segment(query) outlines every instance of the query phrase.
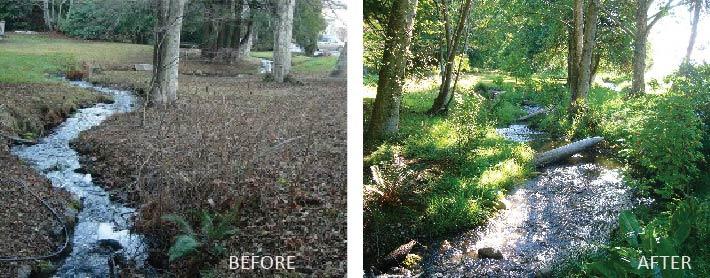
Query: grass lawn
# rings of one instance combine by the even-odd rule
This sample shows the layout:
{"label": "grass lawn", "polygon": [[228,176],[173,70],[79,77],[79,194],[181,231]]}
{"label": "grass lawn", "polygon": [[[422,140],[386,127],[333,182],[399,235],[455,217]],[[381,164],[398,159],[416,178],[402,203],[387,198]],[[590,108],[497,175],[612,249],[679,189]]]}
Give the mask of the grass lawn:
{"label": "grass lawn", "polygon": [[[310,74],[327,73],[331,71],[335,66],[337,62],[338,56],[311,57],[300,55],[293,55],[292,62],[292,69],[294,73],[303,74]],[[273,53],[269,51],[263,51],[259,52],[251,52],[251,56],[256,58],[267,59],[273,59]]]}
{"label": "grass lawn", "polygon": [[89,62],[103,65],[141,63],[152,60],[152,46],[120,43],[102,42],[95,42],[51,37],[44,35],[25,35],[9,34],[6,38],[0,42],[0,65],[3,69],[0,73],[0,83],[39,83],[56,82],[47,78],[48,75],[78,66],[82,62]]}

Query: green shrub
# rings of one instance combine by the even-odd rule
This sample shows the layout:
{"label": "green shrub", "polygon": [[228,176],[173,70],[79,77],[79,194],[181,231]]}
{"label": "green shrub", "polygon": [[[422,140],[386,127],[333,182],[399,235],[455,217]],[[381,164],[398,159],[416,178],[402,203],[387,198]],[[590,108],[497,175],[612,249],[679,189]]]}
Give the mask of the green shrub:
{"label": "green shrub", "polygon": [[488,124],[487,113],[484,106],[484,101],[483,97],[475,93],[469,94],[459,94],[455,95],[455,103],[447,120],[454,126],[458,143],[460,149],[468,149],[477,141],[485,135]]}
{"label": "green shrub", "polygon": [[59,22],[59,28],[65,33],[70,36],[85,39],[107,40],[118,41],[128,40],[138,43],[146,43],[152,39],[153,26],[155,21],[150,5],[140,1],[119,2],[115,1],[87,1],[80,4],[75,4],[66,18],[62,18]]}
{"label": "green shrub", "polygon": [[[665,79],[672,84],[671,90],[675,93],[684,95],[693,105],[696,113],[702,122],[703,138],[703,153],[705,157],[706,166],[706,170],[710,170],[710,165],[706,164],[710,161],[710,64],[694,65],[688,63],[681,65],[679,70],[672,75]],[[706,185],[710,186],[710,182]]]}
{"label": "green shrub", "polygon": [[664,197],[669,198],[680,192],[687,193],[688,186],[697,176],[699,172],[697,164],[702,157],[700,152],[701,144],[701,136],[700,123],[687,98],[673,93],[661,95],[647,95],[624,102],[623,106],[608,112],[601,112],[603,118],[602,129],[605,137],[615,143],[614,147],[618,150],[619,154],[632,168],[636,177],[647,179],[650,186],[655,185],[654,192]]}

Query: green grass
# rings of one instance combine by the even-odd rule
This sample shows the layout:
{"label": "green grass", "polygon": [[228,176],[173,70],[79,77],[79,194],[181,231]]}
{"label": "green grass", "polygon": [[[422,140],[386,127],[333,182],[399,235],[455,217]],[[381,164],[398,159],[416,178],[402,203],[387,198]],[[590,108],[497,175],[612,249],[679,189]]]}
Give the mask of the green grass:
{"label": "green grass", "polygon": [[21,83],[49,83],[56,82],[46,77],[52,74],[78,67],[81,62],[88,62],[101,65],[140,63],[150,62],[152,53],[152,46],[144,45],[102,42],[95,42],[58,38],[52,38],[41,35],[23,35],[9,34],[4,40],[0,41],[0,65],[3,69],[0,73],[0,83],[16,84]]}
{"label": "green grass", "polygon": [[[534,151],[527,145],[506,140],[497,134],[493,127],[495,123],[477,123],[480,135],[465,146],[461,144],[466,134],[461,133],[461,126],[451,117],[431,117],[425,114],[436,94],[435,88],[404,94],[400,118],[400,131],[396,136],[375,145],[366,146],[365,166],[379,165],[385,176],[404,176],[403,182],[388,185],[395,188],[380,188],[387,196],[366,202],[365,237],[378,240],[366,240],[365,253],[374,258],[379,257],[412,238],[427,238],[445,235],[481,224],[495,211],[507,191],[530,176],[532,171],[531,160]],[[401,156],[407,163],[406,169],[393,168],[393,156]],[[365,99],[365,120],[371,113],[373,99]],[[364,184],[372,184],[370,172],[366,171]],[[483,114],[496,114],[494,109]],[[488,106],[482,109],[492,109]]]}
{"label": "green grass", "polygon": [[[292,55],[292,72],[300,74],[312,74],[327,73],[333,70],[337,62],[337,56],[314,57],[310,57],[301,55]],[[269,51],[263,52],[251,52],[251,56],[256,58],[265,59],[273,59],[273,53]]]}
{"label": "green grass", "polygon": [[73,59],[71,56],[56,54],[35,55],[27,54],[7,55],[0,49],[0,65],[3,69],[0,73],[0,83],[18,84],[19,83],[40,83],[53,82],[47,78],[49,73],[58,73],[67,68],[67,64],[72,63]]}

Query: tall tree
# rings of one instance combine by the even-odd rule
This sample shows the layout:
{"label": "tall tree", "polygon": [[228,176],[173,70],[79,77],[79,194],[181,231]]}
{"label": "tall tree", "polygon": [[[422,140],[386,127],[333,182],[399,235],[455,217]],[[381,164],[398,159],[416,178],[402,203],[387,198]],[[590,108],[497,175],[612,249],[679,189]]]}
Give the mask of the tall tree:
{"label": "tall tree", "polygon": [[581,58],[579,59],[577,87],[576,98],[573,100],[575,104],[585,100],[589,92],[591,82],[593,62],[593,54],[596,44],[597,23],[599,12],[600,0],[590,0],[586,12],[584,26],[584,41],[581,53]]}
{"label": "tall tree", "polygon": [[584,44],[584,0],[575,0],[573,6],[573,24],[570,28],[570,32],[568,40],[568,85],[570,89],[572,97],[572,103],[574,104],[578,98],[578,91],[577,87],[578,85],[579,67],[581,62],[582,52]]}
{"label": "tall tree", "polygon": [[184,7],[186,0],[158,0],[157,3],[156,15],[157,21],[156,25],[153,64],[154,64],[153,75],[153,79],[150,93],[152,104],[161,107],[167,107],[173,105],[177,99],[180,37]]}
{"label": "tall tree", "polygon": [[[703,7],[703,0],[691,0],[690,4],[691,4],[692,15],[691,24],[691,32],[685,58],[685,62],[690,61],[690,57],[691,57],[697,35],[698,24],[700,19],[700,14]],[[707,2],[710,4],[710,1]]]}
{"label": "tall tree", "polygon": [[250,49],[242,49],[245,47],[251,47],[252,39],[254,28],[254,6],[261,6],[261,2],[257,1],[243,0],[206,0],[202,1],[203,9],[202,11],[204,20],[203,24],[202,41],[202,55],[206,58],[210,58],[213,62],[233,64],[238,62],[243,58],[245,53],[249,53]]}
{"label": "tall tree", "polygon": [[51,7],[50,2],[50,0],[43,0],[42,5],[44,24],[45,22],[46,27],[49,31],[53,31],[54,27],[53,20],[50,8]]}
{"label": "tall tree", "polygon": [[293,34],[295,42],[302,46],[306,55],[312,56],[317,49],[317,44],[319,37],[323,30],[325,30],[326,24],[323,14],[324,5],[323,4],[324,0],[300,0],[296,2],[294,18],[294,27]]}
{"label": "tall tree", "polygon": [[407,63],[417,7],[418,0],[395,0],[390,8],[387,26],[385,32],[385,43],[381,66],[380,67],[376,98],[366,137],[369,140],[376,140],[381,138],[385,135],[396,133],[399,127],[399,113],[402,91]]}
{"label": "tall tree", "polygon": [[575,0],[573,8],[573,24],[568,41],[568,85],[571,93],[570,118],[579,113],[588,95],[590,87],[600,59],[600,55],[594,51],[596,47],[599,12],[601,5],[600,0],[589,0],[584,10],[584,0]]}
{"label": "tall tree", "polygon": [[440,86],[439,93],[428,113],[431,114],[438,114],[446,111],[453,95],[451,92],[451,85],[455,62],[454,64],[455,58],[458,54],[461,40],[471,6],[473,0],[465,0],[459,11],[459,20],[453,36],[449,30],[450,23],[449,22],[450,15],[448,14],[450,2],[448,1],[441,1],[438,3],[445,23],[446,33],[446,39],[445,39],[447,48],[446,55],[446,62],[443,68],[442,82]]}
{"label": "tall tree", "polygon": [[293,24],[293,16],[295,4],[295,0],[278,0],[276,7],[275,27],[274,38],[274,45],[273,56],[274,60],[272,72],[273,72],[274,80],[278,82],[283,82],[290,72],[291,66],[291,55],[290,48],[292,36]]}
{"label": "tall tree", "polygon": [[658,12],[650,16],[648,14],[654,0],[637,0],[636,5],[634,39],[633,72],[631,93],[635,95],[643,94],[645,90],[646,53],[648,36],[653,26],[673,8],[681,4],[682,0],[666,0],[665,4],[659,8]]}

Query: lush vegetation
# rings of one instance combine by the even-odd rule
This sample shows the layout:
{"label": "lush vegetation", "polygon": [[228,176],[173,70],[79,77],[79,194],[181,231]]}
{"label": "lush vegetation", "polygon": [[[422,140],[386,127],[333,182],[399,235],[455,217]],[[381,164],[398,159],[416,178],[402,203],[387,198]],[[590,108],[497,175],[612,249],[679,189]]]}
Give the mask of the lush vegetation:
{"label": "lush vegetation", "polygon": [[[370,184],[375,172],[381,181],[365,189],[365,234],[377,235],[378,243],[366,241],[365,246],[366,258],[373,259],[384,255],[408,239],[415,238],[421,239],[441,236],[480,224],[488,218],[490,214],[503,206],[501,199],[512,186],[530,177],[532,170],[531,162],[533,150],[525,144],[512,142],[497,134],[494,128],[505,123],[521,113],[520,108],[510,109],[511,103],[522,101],[522,91],[500,100],[487,99],[470,87],[460,94],[450,115],[446,117],[429,117],[425,113],[430,101],[436,94],[435,87],[423,88],[404,95],[400,131],[397,135],[377,144],[366,146],[365,166],[375,171],[367,171],[365,184]],[[484,80],[483,86],[491,87],[497,84],[513,91],[512,83],[504,83],[493,75],[470,77]],[[366,119],[372,109],[371,101],[365,104]]]}
{"label": "lush vegetation", "polygon": [[640,256],[665,255],[691,256],[693,269],[689,271],[663,271],[664,277],[681,277],[691,273],[699,277],[710,276],[710,259],[707,246],[698,243],[710,241],[710,174],[708,144],[708,124],[707,113],[709,89],[701,86],[710,81],[709,64],[697,66],[684,64],[679,71],[667,78],[670,83],[669,89],[660,94],[648,94],[639,98],[625,99],[622,95],[606,90],[596,90],[590,96],[591,121],[597,124],[598,132],[605,135],[617,157],[628,165],[629,182],[638,187],[641,193],[656,198],[656,203],[650,208],[640,207],[632,213],[628,212],[621,215],[619,233],[611,243],[598,254],[592,255],[570,272],[584,276],[592,274],[608,277],[631,276],[648,277],[651,273],[636,268]]}
{"label": "lush vegetation", "polygon": [[[691,64],[691,55],[699,16],[707,12],[708,1],[491,1],[475,2],[473,10],[469,0],[449,1],[365,1],[364,5],[365,31],[364,44],[365,84],[377,92],[376,101],[366,103],[365,158],[366,193],[366,239],[371,238],[365,253],[379,255],[405,241],[442,235],[481,223],[495,207],[496,196],[485,193],[489,187],[484,182],[487,171],[495,171],[512,158],[526,170],[524,156],[496,140],[491,127],[509,125],[525,113],[523,105],[532,104],[544,107],[547,112],[530,120],[534,128],[544,131],[560,143],[594,136],[603,136],[605,140],[600,149],[608,156],[622,163],[627,185],[635,188],[639,195],[654,200],[652,207],[641,207],[621,214],[618,235],[598,252],[570,264],[560,276],[646,277],[652,274],[631,269],[639,256],[675,253],[693,257],[693,269],[686,273],[663,273],[663,277],[687,274],[702,277],[708,275],[708,253],[694,243],[707,241],[708,191],[710,187],[708,111],[710,66]],[[665,80],[646,82],[647,58],[648,33],[661,18],[670,15],[679,6],[696,11],[689,27],[692,31],[684,64]],[[421,89],[408,83],[412,80],[435,80],[432,88]],[[505,152],[508,156],[489,156],[489,160],[481,159],[484,150]],[[455,204],[442,211],[437,209],[442,199]],[[397,13],[416,5],[415,15]],[[505,173],[498,175],[525,179],[527,171],[522,175]],[[495,188],[501,195],[514,183]],[[499,72],[497,77],[485,77],[489,71]],[[401,228],[398,223],[416,223]]]}

